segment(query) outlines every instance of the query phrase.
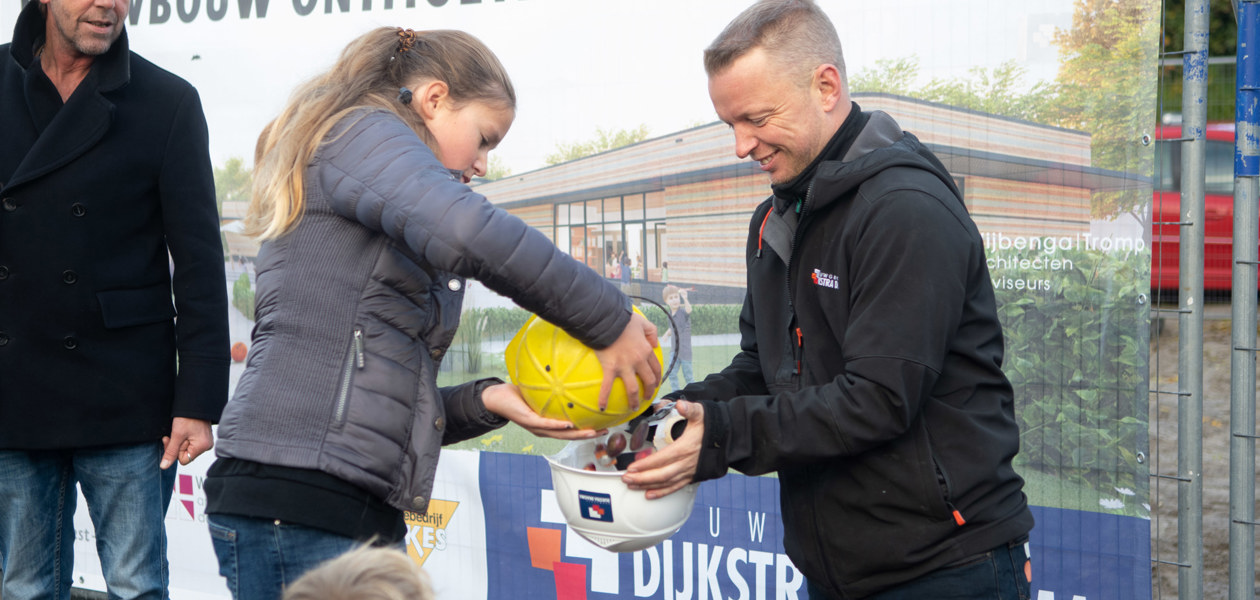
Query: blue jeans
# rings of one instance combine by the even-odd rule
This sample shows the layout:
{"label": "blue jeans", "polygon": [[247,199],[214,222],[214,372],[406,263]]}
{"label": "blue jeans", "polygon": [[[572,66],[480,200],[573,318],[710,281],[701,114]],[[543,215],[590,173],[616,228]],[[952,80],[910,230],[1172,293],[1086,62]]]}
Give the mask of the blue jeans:
{"label": "blue jeans", "polygon": [[354,539],[315,528],[273,520],[212,513],[207,519],[213,546],[219,565],[219,572],[226,580],[227,586],[235,600],[276,600],[280,598],[284,587],[291,584],[305,572],[362,544]]}
{"label": "blue jeans", "polygon": [[34,451],[0,451],[0,567],[3,571],[0,593],[7,600],[67,600],[70,596],[73,565],[73,547],[76,535],[73,518],[77,505],[76,482],[82,490],[95,531],[95,543],[110,599],[167,599],[169,576],[166,552],[165,512],[173,491],[176,470],[174,466],[164,471],[158,467],[162,454],[161,443],[86,449]]}
{"label": "blue jeans", "polygon": [[[694,378],[691,360],[687,360],[679,359],[673,369],[669,374],[669,378],[674,392],[680,390],[688,384],[694,382]],[[673,361],[675,351],[671,349],[670,355],[665,364],[666,369]]]}
{"label": "blue jeans", "polygon": [[[864,598],[865,600],[1030,600],[1030,582],[1025,573],[1025,564],[1030,560],[1025,550],[1026,538],[997,547],[988,552],[978,555],[964,564],[939,569],[911,581]],[[826,600],[830,597],[811,582],[806,581],[810,600]]]}

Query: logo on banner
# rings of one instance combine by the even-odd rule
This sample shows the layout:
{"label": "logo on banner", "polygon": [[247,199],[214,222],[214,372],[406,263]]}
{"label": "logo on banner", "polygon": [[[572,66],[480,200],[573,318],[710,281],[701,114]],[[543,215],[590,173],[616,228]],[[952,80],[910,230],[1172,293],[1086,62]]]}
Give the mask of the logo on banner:
{"label": "logo on banner", "polygon": [[404,515],[407,531],[405,542],[408,553],[417,564],[422,566],[434,550],[443,551],[447,546],[447,528],[460,502],[434,499],[429,502],[427,513],[419,513],[405,511]]}
{"label": "logo on banner", "polygon": [[588,492],[579,490],[579,505],[581,513],[585,518],[592,520],[610,523],[614,521],[612,509],[611,496],[605,493]]}
{"label": "logo on banner", "polygon": [[200,511],[198,507],[205,507],[204,493],[202,489],[203,478],[187,474],[178,474],[174,483],[173,498],[173,506],[168,511],[168,516],[184,521],[205,521],[205,516]]}
{"label": "logo on banner", "polygon": [[[551,571],[556,600],[592,600],[596,598],[801,598],[804,594],[804,577],[774,543],[775,533],[765,534],[775,516],[762,511],[753,503],[764,495],[754,493],[743,499],[751,501],[741,508],[709,506],[695,513],[676,535],[644,550],[619,554],[610,552],[579,537],[565,522],[552,489],[540,491],[542,513],[537,524],[525,524],[530,568]],[[580,513],[583,518],[612,521],[611,495],[578,490]]]}

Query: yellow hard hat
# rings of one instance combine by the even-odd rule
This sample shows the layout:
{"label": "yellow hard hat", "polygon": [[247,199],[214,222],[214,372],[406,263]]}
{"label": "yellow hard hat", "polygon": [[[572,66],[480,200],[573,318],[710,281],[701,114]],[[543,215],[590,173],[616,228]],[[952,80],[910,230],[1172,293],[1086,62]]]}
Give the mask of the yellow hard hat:
{"label": "yellow hard hat", "polygon": [[[531,316],[509,343],[505,353],[505,360],[509,377],[534,411],[545,417],[568,421],[580,428],[601,429],[624,423],[650,408],[652,394],[632,411],[622,382],[616,380],[609,395],[606,410],[599,410],[599,392],[603,377],[603,371],[594,351],[558,327],[536,316]],[[659,345],[654,349],[657,360],[664,363]],[[642,314],[636,307],[634,313]]]}

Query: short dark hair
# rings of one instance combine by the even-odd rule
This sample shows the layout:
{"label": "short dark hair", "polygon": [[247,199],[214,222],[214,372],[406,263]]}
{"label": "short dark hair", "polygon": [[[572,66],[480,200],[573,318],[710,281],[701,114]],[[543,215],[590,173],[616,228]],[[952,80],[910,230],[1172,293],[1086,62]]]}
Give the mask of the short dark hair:
{"label": "short dark hair", "polygon": [[711,77],[723,71],[738,59],[755,48],[763,48],[771,58],[793,75],[803,76],[821,64],[833,64],[838,70],[843,84],[848,85],[841,45],[833,23],[813,0],[760,0],[733,19],[704,52],[704,64],[707,75]]}

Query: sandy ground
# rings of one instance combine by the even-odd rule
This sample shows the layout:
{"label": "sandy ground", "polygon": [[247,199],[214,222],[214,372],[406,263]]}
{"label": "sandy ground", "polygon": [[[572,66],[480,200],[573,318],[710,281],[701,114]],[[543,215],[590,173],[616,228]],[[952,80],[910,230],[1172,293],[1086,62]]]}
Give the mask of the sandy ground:
{"label": "sandy ground", "polygon": [[[1225,599],[1229,597],[1229,498],[1231,335],[1228,305],[1216,305],[1205,310],[1203,374],[1203,486],[1204,588],[1202,599]],[[1177,472],[1177,430],[1178,412],[1177,397],[1167,394],[1150,394],[1151,471],[1174,476]],[[1177,481],[1168,479],[1152,479],[1152,551],[1155,558],[1171,562],[1178,562],[1177,530]],[[1159,335],[1151,337],[1150,383],[1163,391],[1176,391],[1178,380],[1178,324],[1175,318],[1167,319]],[[1157,600],[1178,599],[1178,566],[1165,565],[1153,568],[1152,599]]]}

